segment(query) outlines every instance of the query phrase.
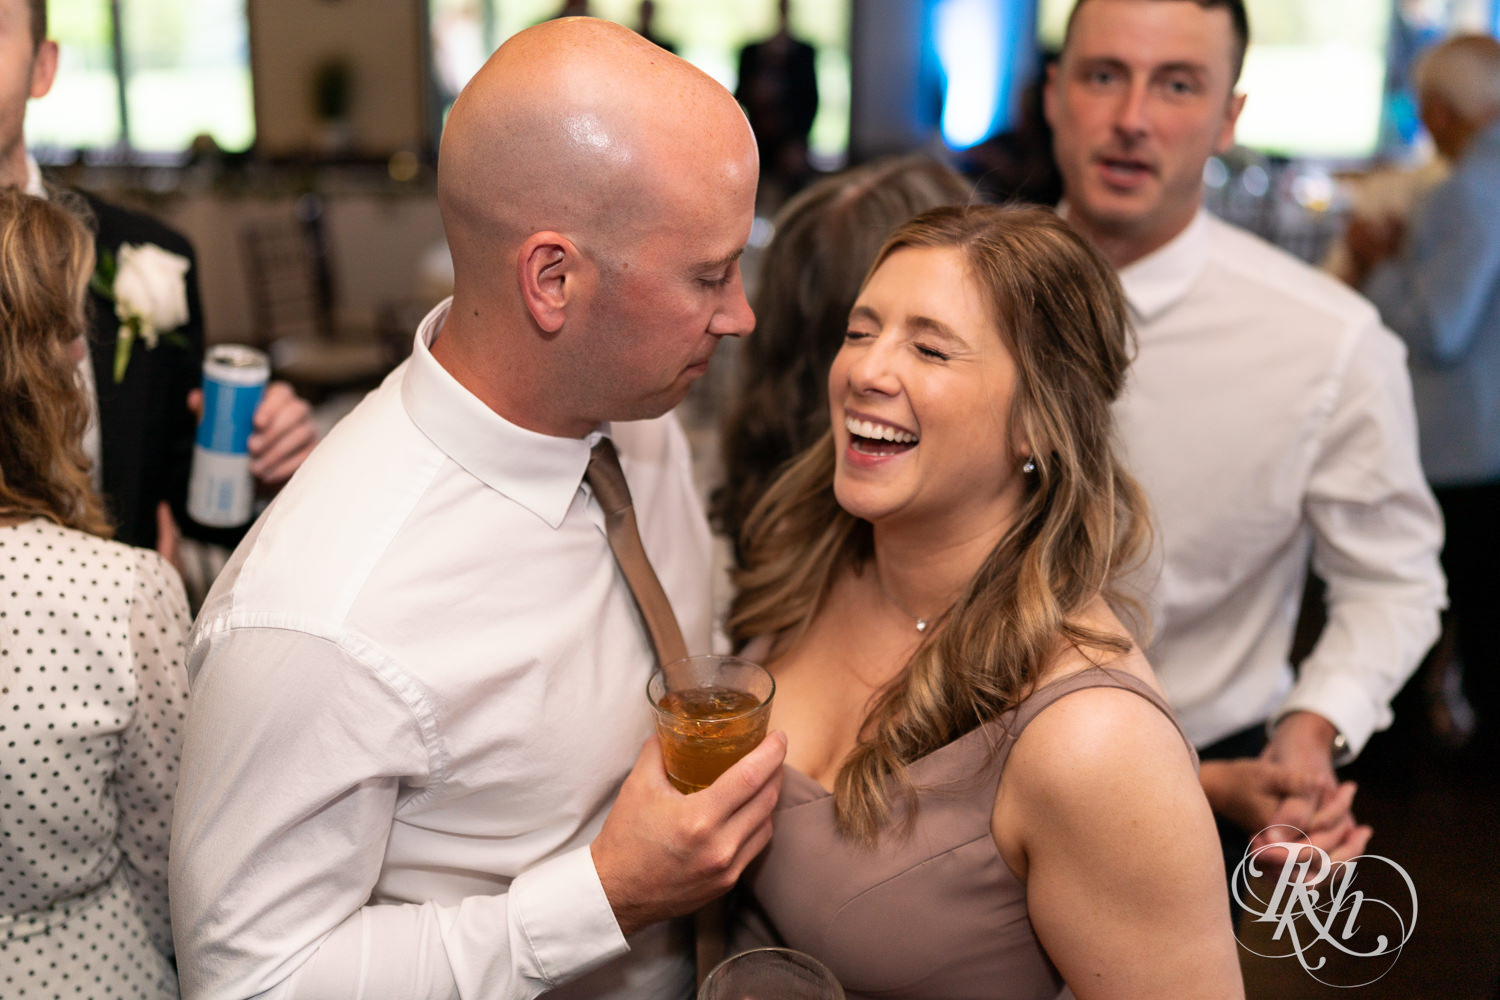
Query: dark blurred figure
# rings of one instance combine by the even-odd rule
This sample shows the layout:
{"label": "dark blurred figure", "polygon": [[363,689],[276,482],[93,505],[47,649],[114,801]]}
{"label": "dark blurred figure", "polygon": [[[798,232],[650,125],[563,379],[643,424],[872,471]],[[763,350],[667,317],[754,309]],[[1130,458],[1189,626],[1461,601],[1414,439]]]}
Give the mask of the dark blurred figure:
{"label": "dark blurred figure", "polygon": [[647,40],[669,52],[676,54],[678,50],[675,43],[657,35],[654,28],[656,7],[654,0],[641,0],[638,9],[637,32]]}
{"label": "dark blurred figure", "polygon": [[737,564],[742,564],[739,535],[745,519],[783,463],[803,451],[828,429],[827,380],[832,359],[842,344],[850,312],[864,278],[888,232],[928,208],[976,201],[972,184],[941,163],[921,155],[882,160],[821,179],[787,203],[776,219],[775,234],[766,250],[755,297],[756,333],[743,342],[735,399],[720,432],[725,479],[712,497],[710,515],[715,528],[731,540]]}
{"label": "dark blurred figure", "polygon": [[772,193],[786,196],[798,190],[809,178],[808,138],[819,105],[814,46],[791,36],[789,0],[778,0],[778,30],[766,40],[744,46],[739,53],[736,98],[743,106],[758,142],[762,185]]}
{"label": "dark blurred figure", "polygon": [[1347,236],[1357,284],[1407,345],[1419,422],[1422,465],[1444,514],[1447,532],[1441,559],[1449,581],[1450,615],[1467,695],[1477,715],[1476,748],[1485,760],[1500,760],[1496,728],[1500,723],[1500,633],[1500,589],[1494,557],[1500,550],[1500,41],[1484,35],[1454,36],[1427,52],[1414,70],[1421,117],[1439,152],[1451,163],[1453,173],[1418,204],[1409,227],[1357,218]]}
{"label": "dark blurred figure", "polygon": [[585,17],[592,16],[588,0],[566,0],[560,10],[548,19],[554,19],[577,16]]}
{"label": "dark blurred figure", "polygon": [[1061,198],[1063,183],[1052,152],[1052,132],[1043,110],[1043,92],[1044,73],[1023,92],[1019,119],[1012,130],[995,136],[965,151],[956,166],[967,176],[973,178],[986,198],[994,202],[1020,201],[1033,204],[1055,206]]}

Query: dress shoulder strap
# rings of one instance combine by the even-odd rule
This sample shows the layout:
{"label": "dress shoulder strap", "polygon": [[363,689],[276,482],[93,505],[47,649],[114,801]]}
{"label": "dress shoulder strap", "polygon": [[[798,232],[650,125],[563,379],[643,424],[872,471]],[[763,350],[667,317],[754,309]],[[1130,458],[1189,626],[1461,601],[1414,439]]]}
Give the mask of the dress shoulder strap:
{"label": "dress shoulder strap", "polygon": [[1094,666],[1064,677],[1040,687],[1011,712],[991,725],[1001,725],[1009,738],[997,741],[997,763],[1003,768],[1015,741],[1035,717],[1062,698],[1081,690],[1105,687],[1127,690],[1147,700],[1165,715],[1182,738],[1196,770],[1198,766],[1197,752],[1183,731],[1175,713],[1160,694],[1148,684],[1132,674],[1108,667]]}

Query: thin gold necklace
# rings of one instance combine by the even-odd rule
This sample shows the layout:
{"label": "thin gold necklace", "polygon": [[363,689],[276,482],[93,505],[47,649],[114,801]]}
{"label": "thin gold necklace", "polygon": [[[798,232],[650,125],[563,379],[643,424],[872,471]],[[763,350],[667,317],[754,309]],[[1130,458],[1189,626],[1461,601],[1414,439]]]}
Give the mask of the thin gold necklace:
{"label": "thin gold necklace", "polygon": [[878,587],[887,601],[904,615],[914,620],[917,632],[924,633],[934,619],[933,617],[925,617],[914,614],[897,600],[887,588],[877,566],[872,566],[872,572]]}

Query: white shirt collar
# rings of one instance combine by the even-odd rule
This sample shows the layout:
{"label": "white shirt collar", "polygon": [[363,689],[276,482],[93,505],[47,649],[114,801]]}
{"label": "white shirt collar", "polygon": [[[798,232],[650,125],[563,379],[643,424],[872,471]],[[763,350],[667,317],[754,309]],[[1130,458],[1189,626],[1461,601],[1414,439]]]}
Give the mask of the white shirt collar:
{"label": "white shirt collar", "polygon": [[27,178],[24,190],[26,194],[46,199],[47,194],[38,163],[33,156],[28,153],[25,158],[26,162]]}
{"label": "white shirt collar", "polygon": [[480,401],[431,356],[430,346],[443,326],[452,298],[436,306],[419,325],[409,366],[402,387],[403,406],[415,424],[434,445],[476,478],[534,513],[554,528],[560,526],[581,484],[593,444],[610,432],[606,423],[584,438],[555,437],[534,432],[509,422]]}
{"label": "white shirt collar", "polygon": [[1210,221],[1208,212],[1201,207],[1185,229],[1166,244],[1142,258],[1119,270],[1119,276],[1130,306],[1138,320],[1150,321],[1180,301],[1201,275],[1209,260],[1208,248]]}

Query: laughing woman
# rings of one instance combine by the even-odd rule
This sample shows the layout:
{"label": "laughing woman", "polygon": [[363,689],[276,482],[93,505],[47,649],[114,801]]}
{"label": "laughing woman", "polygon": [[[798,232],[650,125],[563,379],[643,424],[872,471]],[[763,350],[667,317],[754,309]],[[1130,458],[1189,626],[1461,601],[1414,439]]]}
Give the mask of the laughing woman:
{"label": "laughing woman", "polygon": [[772,725],[788,732],[790,750],[772,845],[748,878],[737,944],[780,941],[828,963],[851,996],[943,1000],[1055,997],[1065,981],[1079,998],[1242,997],[1218,843],[1190,748],[1116,609],[1127,606],[1116,582],[1147,544],[1143,499],[1113,452],[1109,405],[1123,386],[1128,360],[1125,306],[1109,265],[1049,212],[979,206],[930,211],[897,230],[880,253],[858,299],[828,381],[833,431],[785,472],[753,512],[729,630],[776,678]]}

